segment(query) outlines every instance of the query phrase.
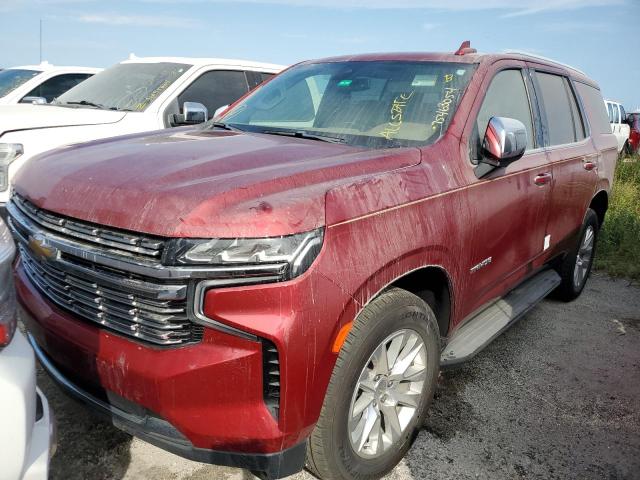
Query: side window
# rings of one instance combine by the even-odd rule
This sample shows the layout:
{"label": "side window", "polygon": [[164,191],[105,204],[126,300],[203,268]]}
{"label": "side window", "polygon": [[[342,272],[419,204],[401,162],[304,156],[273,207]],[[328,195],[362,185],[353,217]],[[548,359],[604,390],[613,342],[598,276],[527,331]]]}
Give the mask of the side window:
{"label": "side window", "polygon": [[535,137],[531,109],[523,76],[520,69],[512,69],[499,72],[492,80],[484,99],[477,118],[471,148],[471,159],[478,159],[482,143],[489,120],[493,117],[507,117],[521,121],[526,128],[528,140],[527,150],[533,149]]}
{"label": "side window", "polygon": [[210,119],[219,107],[230,104],[248,92],[249,88],[244,71],[235,71],[221,70],[206,72],[199,77],[178,96],[178,100],[180,111],[185,102],[197,102],[206,105]]}
{"label": "side window", "polygon": [[550,146],[566,144],[571,143],[576,141],[576,135],[570,103],[564,77],[558,75],[539,72],[536,72],[536,76],[540,92],[539,92],[544,109],[547,125],[548,140]]}
{"label": "side window", "polygon": [[612,104],[609,102],[606,103],[607,107],[607,111],[608,115],[609,123],[614,123],[614,119],[613,108]]}
{"label": "side window", "polygon": [[247,71],[246,73],[249,86],[251,90],[274,76],[275,75],[261,72]]}
{"label": "side window", "polygon": [[584,83],[576,82],[575,85],[580,96],[588,117],[592,133],[605,134],[611,134],[611,129],[607,110],[601,94],[598,89]]}
{"label": "side window", "polygon": [[619,105],[620,111],[620,120],[621,122],[625,122],[627,115],[625,111],[623,106],[621,105]]}
{"label": "side window", "polygon": [[617,104],[612,104],[613,112],[613,123],[618,124],[620,123],[620,114],[619,105]]}
{"label": "side window", "polygon": [[578,106],[576,98],[574,93],[568,80],[565,77],[565,85],[571,108],[571,111],[575,128],[575,137],[577,141],[584,139],[586,137],[585,130],[585,124]]}
{"label": "side window", "polygon": [[28,93],[25,97],[31,96],[44,97],[49,104],[56,98],[88,78],[92,76],[92,74],[62,74],[48,79]]}

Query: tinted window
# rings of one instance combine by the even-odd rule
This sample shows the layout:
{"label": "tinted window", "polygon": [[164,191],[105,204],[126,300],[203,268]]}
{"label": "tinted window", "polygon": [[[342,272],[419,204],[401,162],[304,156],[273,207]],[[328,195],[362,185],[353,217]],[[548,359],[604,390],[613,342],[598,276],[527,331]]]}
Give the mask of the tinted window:
{"label": "tinted window", "polygon": [[547,123],[547,132],[549,145],[560,145],[574,142],[576,139],[571,107],[564,78],[558,75],[536,72],[537,79],[540,90],[541,101],[543,105]]}
{"label": "tinted window", "polygon": [[0,71],[0,97],[4,97],[12,91],[29,80],[41,73],[40,71],[15,69],[6,70]]}
{"label": "tinted window", "polygon": [[575,97],[574,93],[568,80],[565,77],[565,85],[569,99],[571,108],[572,117],[574,122],[575,130],[575,136],[576,140],[581,140],[586,137],[585,132],[585,127],[583,119]]}
{"label": "tinted window", "polygon": [[614,123],[614,119],[613,108],[611,103],[607,102],[606,104],[607,108],[608,121],[611,123]]}
{"label": "tinted window", "polygon": [[56,98],[83,81],[92,76],[91,74],[63,74],[50,78],[37,87],[30,91],[26,96],[44,97],[48,102],[52,102]]}
{"label": "tinted window", "polygon": [[263,83],[264,81],[268,80],[274,76],[273,74],[264,73],[260,72],[246,71],[247,79],[249,84],[249,88],[252,89]]}
{"label": "tinted window", "polygon": [[480,151],[481,143],[484,137],[490,117],[506,117],[518,120],[524,124],[527,132],[527,149],[531,149],[534,144],[534,132],[530,104],[521,70],[503,70],[493,78],[485,96],[476,121],[475,140],[472,144],[472,157],[477,159]]}
{"label": "tinted window", "polygon": [[613,123],[620,123],[620,113],[619,106],[616,104],[612,104],[613,114]]}
{"label": "tinted window", "polygon": [[181,110],[184,102],[197,102],[207,106],[209,117],[212,117],[216,109],[234,102],[248,91],[248,85],[245,77],[245,73],[241,71],[222,71],[211,71],[203,74],[197,79],[178,97],[179,106]]}
{"label": "tinted window", "polygon": [[601,94],[598,89],[583,83],[576,82],[575,85],[586,111],[591,129],[592,133],[606,134],[611,133],[607,111]]}
{"label": "tinted window", "polygon": [[621,121],[625,121],[627,116],[623,106],[621,105],[619,105],[620,111],[620,119]]}

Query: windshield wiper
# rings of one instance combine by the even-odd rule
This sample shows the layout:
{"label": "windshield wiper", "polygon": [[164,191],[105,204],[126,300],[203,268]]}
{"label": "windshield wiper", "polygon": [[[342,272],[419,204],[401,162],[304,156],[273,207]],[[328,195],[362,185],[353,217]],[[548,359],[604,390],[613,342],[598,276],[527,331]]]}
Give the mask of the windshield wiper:
{"label": "windshield wiper", "polygon": [[239,131],[240,129],[233,127],[226,123],[222,122],[218,122],[216,121],[211,124],[213,127],[231,131]]}
{"label": "windshield wiper", "polygon": [[306,131],[302,130],[292,131],[294,130],[263,130],[256,133],[261,133],[265,134],[287,136],[306,139],[313,140],[321,141],[331,143],[345,143],[345,139],[340,137],[320,135],[307,133]]}
{"label": "windshield wiper", "polygon": [[63,104],[70,105],[76,105],[89,106],[101,109],[108,109],[106,106],[99,104],[86,100],[83,100],[79,101],[68,101]]}

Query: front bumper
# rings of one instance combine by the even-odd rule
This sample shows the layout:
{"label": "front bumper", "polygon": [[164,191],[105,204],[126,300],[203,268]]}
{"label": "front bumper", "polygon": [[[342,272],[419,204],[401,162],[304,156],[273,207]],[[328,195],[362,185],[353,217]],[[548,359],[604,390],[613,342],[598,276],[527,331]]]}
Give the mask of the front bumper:
{"label": "front bumper", "polygon": [[140,411],[136,412],[135,407],[129,411],[125,410],[128,404],[124,399],[111,397],[111,403],[99,399],[71,382],[53,363],[39,346],[32,335],[27,336],[41,365],[59,386],[70,395],[99,413],[110,418],[116,427],[147,442],[188,459],[201,462],[241,468],[253,471],[265,478],[282,478],[300,471],[304,466],[306,450],[306,443],[304,442],[280,452],[268,454],[250,454],[220,451],[195,447],[170,424],[164,420]]}

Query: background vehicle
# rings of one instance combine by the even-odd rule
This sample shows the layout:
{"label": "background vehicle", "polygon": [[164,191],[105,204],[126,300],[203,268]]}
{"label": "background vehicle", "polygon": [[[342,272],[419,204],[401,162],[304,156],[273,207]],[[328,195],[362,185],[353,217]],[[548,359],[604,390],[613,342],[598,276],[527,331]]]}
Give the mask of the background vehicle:
{"label": "background vehicle", "polygon": [[616,137],[618,145],[618,153],[624,152],[622,151],[629,148],[627,144],[629,138],[630,132],[629,126],[626,122],[626,118],[627,116],[623,106],[617,102],[609,100],[605,100],[605,103],[612,132]]}
{"label": "background vehicle", "polygon": [[56,66],[44,62],[38,65],[19,66],[6,69],[0,71],[0,105],[8,105],[20,103],[31,103],[35,101],[43,103],[50,103],[56,98],[83,81],[102,70],[98,68]]}
{"label": "background vehicle", "polygon": [[0,480],[47,480],[49,460],[55,448],[53,418],[46,399],[36,386],[36,374],[34,354],[22,333],[16,329],[17,316],[16,303],[11,266],[15,251],[12,239],[4,222],[0,218],[0,422]]}
{"label": "background vehicle", "polygon": [[211,117],[218,107],[231,103],[284,68],[283,66],[238,60],[195,58],[138,58],[134,57],[104,71],[60,96],[53,105],[29,105],[0,107],[0,215],[9,196],[10,180],[24,163],[36,154],[64,145],[97,139],[176,126],[200,123]]}
{"label": "background vehicle", "polygon": [[630,131],[628,143],[628,154],[636,154],[640,152],[640,110],[633,112],[628,114],[627,121],[630,128]]}
{"label": "background vehicle", "polygon": [[142,134],[69,147],[34,158],[18,174],[8,211],[20,251],[16,284],[33,345],[42,364],[58,383],[91,407],[111,416],[117,426],[165,449],[195,460],[244,467],[271,478],[289,475],[307,465],[322,479],[374,479],[390,471],[408,450],[432,400],[439,367],[467,361],[551,291],[567,301],[581,294],[591,269],[599,228],[605,217],[617,154],[601,93],[595,83],[578,70],[548,60],[519,54],[479,55],[465,43],[455,54],[374,54],[305,62],[287,70],[236,104],[218,121],[194,128]]}

